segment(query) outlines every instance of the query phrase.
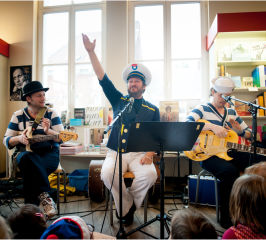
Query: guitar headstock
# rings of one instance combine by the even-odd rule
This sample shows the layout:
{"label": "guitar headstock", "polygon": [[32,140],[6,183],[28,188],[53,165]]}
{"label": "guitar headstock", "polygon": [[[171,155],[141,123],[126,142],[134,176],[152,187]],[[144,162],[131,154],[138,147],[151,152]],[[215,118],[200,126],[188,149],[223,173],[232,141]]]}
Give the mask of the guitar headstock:
{"label": "guitar headstock", "polygon": [[77,140],[78,138],[78,134],[74,132],[66,131],[61,131],[59,134],[59,139],[60,139],[64,142],[71,140]]}

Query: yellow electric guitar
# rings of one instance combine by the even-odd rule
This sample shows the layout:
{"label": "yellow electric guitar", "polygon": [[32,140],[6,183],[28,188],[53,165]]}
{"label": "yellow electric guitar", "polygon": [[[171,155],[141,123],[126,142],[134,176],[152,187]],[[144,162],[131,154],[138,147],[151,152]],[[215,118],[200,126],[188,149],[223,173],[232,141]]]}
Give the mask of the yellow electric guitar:
{"label": "yellow electric guitar", "polygon": [[[228,161],[232,160],[232,158],[228,156],[227,151],[230,149],[235,149],[239,151],[248,152],[253,152],[253,148],[251,145],[239,144],[239,137],[237,133],[232,130],[229,130],[227,135],[224,139],[217,136],[211,131],[207,131],[202,131],[199,136],[192,150],[184,152],[186,156],[192,160],[197,161],[203,161],[213,156],[216,156],[220,158],[224,159]],[[266,149],[260,148],[256,148],[258,154],[265,155],[266,153]],[[203,122],[208,123],[208,121],[204,120],[199,120],[199,122]]]}
{"label": "yellow electric guitar", "polygon": [[39,134],[35,135],[32,135],[32,131],[31,127],[29,127],[27,132],[26,133],[29,143],[30,144],[26,145],[26,151],[32,151],[30,147],[31,144],[39,142],[43,142],[51,140],[60,140],[64,142],[71,140],[77,140],[78,136],[78,134],[74,132],[66,131],[60,131],[58,134],[54,135],[43,135]]}

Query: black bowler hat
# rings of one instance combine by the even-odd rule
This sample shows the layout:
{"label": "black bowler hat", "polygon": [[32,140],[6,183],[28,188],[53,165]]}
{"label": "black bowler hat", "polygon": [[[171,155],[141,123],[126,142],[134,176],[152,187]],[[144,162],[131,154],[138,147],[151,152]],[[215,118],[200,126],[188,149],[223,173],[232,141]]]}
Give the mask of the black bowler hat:
{"label": "black bowler hat", "polygon": [[49,88],[43,88],[42,84],[38,81],[34,81],[27,83],[23,88],[23,94],[21,99],[23,100],[21,101],[26,101],[26,96],[28,96],[36,92],[45,91],[45,92],[49,90]]}

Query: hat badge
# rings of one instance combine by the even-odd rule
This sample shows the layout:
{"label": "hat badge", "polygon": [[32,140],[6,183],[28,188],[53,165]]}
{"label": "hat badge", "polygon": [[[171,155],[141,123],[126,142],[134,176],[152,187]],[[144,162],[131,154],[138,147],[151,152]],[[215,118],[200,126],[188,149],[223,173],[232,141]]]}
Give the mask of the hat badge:
{"label": "hat badge", "polygon": [[137,64],[132,64],[132,68],[133,70],[137,70],[138,67]]}

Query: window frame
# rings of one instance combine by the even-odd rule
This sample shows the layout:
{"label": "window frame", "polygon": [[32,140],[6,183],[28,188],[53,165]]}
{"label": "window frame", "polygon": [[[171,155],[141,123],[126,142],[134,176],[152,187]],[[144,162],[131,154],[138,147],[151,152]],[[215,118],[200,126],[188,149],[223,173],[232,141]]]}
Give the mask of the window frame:
{"label": "window frame", "polygon": [[[201,94],[201,99],[195,99],[202,101],[207,101],[209,97],[209,91],[208,68],[208,53],[206,50],[206,37],[208,30],[208,3],[204,1],[140,1],[130,1],[128,9],[129,9],[129,18],[128,22],[129,36],[128,47],[129,45],[129,62],[133,62],[137,60],[135,60],[135,7],[148,6],[154,6],[159,5],[163,6],[163,14],[164,48],[164,74],[163,72],[164,79],[164,98],[160,101],[177,100],[185,101],[196,100],[192,98],[190,99],[174,99],[171,95],[172,67],[172,62],[175,60],[182,60],[172,58],[171,53],[171,5],[176,4],[183,4],[198,3],[200,4],[201,38],[201,56],[200,60],[201,74],[201,87],[202,85]],[[186,60],[192,60],[196,58],[187,58]],[[145,60],[141,62],[145,62]]]}
{"label": "window frame", "polygon": [[[75,69],[76,65],[85,64],[92,64],[89,62],[76,63],[75,60],[75,14],[77,11],[100,10],[102,11],[101,27],[102,33],[102,43],[101,50],[102,54],[101,59],[101,63],[105,68],[106,62],[106,55],[105,57],[106,49],[106,1],[104,0],[102,2],[75,4],[59,6],[51,6],[43,7],[43,1],[39,2],[38,7],[38,43],[37,74],[38,80],[43,83],[43,66],[49,66],[68,65],[68,98],[67,111],[70,112],[70,116],[72,119],[74,115],[75,99]],[[63,64],[44,64],[43,61],[43,15],[51,13],[60,13],[63,12],[68,12],[69,16],[68,25],[68,62]],[[101,92],[103,106],[104,104],[103,95]]]}

